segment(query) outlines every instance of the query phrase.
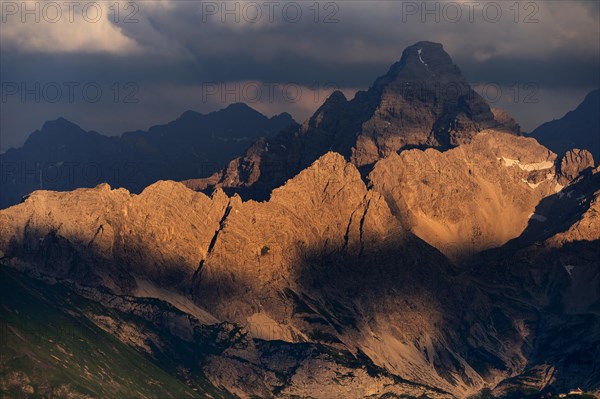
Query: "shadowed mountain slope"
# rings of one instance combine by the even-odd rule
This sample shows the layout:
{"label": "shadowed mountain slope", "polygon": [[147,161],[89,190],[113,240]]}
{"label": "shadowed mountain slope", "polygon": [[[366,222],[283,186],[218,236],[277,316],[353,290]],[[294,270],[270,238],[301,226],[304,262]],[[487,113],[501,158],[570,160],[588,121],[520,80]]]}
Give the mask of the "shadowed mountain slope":
{"label": "shadowed mountain slope", "polygon": [[600,90],[594,90],[588,94],[582,102],[576,109],[569,112],[560,119],[547,122],[541,125],[530,134],[541,143],[560,156],[562,156],[569,150],[574,148],[585,149],[590,151],[596,161],[600,160]]}

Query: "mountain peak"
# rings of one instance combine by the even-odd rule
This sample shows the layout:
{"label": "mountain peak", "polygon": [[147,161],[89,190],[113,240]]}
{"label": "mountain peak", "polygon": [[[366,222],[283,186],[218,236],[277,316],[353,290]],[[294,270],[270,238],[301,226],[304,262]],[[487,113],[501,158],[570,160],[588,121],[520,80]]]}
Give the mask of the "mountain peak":
{"label": "mountain peak", "polygon": [[339,90],[335,90],[328,98],[326,101],[327,102],[346,102],[347,100],[346,96]]}
{"label": "mountain peak", "polygon": [[41,131],[44,132],[50,132],[50,133],[58,131],[71,130],[82,130],[80,126],[60,116],[58,119],[46,121],[43,125]]}
{"label": "mountain peak", "polygon": [[[243,160],[235,160],[222,175],[222,182],[230,187],[238,187],[255,198],[266,198],[271,190],[281,185],[328,151],[339,152],[357,167],[366,170],[378,160],[396,152],[415,147],[432,147],[445,150],[470,141],[481,130],[494,129],[516,133],[519,126],[507,115],[502,116],[504,122],[510,122],[510,126],[504,126],[502,121],[497,121],[488,104],[470,86],[441,44],[432,42],[421,41],[405,49],[400,61],[392,65],[388,73],[378,78],[367,91],[358,93],[349,101],[340,90],[333,92],[317,110],[294,132],[287,132],[277,137],[269,152],[261,146],[248,150]],[[287,170],[269,165],[295,165]],[[256,148],[263,148],[259,155]]]}
{"label": "mountain peak", "polygon": [[573,110],[569,112],[559,119],[544,123],[532,131],[530,135],[554,152],[561,156],[565,155],[568,151],[574,148],[586,149],[590,151],[596,161],[600,160],[600,125],[599,121],[600,105],[600,90],[597,89],[587,94],[582,102]]}
{"label": "mountain peak", "polygon": [[425,41],[421,41],[406,48],[403,52],[400,60],[391,66],[387,74],[381,77],[376,83],[383,84],[393,81],[401,81],[405,82],[431,80],[457,81],[461,84],[465,82],[461,72],[450,56],[444,49],[442,44]]}
{"label": "mountain peak", "polygon": [[401,59],[414,58],[424,65],[429,65],[425,58],[430,59],[435,58],[448,64],[452,64],[452,60],[449,54],[444,51],[443,44],[426,41],[422,41],[406,48],[403,52]]}

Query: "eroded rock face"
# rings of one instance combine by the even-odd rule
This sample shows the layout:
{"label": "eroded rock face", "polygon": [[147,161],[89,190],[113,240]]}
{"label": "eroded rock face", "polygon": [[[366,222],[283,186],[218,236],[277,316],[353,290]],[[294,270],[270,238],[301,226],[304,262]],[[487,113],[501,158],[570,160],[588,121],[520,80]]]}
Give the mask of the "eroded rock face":
{"label": "eroded rock face", "polygon": [[395,214],[413,233],[455,260],[467,258],[484,249],[499,246],[522,233],[540,200],[562,188],[557,182],[554,164],[556,156],[532,139],[491,131],[486,131],[478,134],[470,143],[442,153],[433,149],[404,151],[378,162],[369,177],[371,184],[375,190],[383,194]]}
{"label": "eroded rock face", "polygon": [[468,142],[479,132],[486,129],[494,129],[518,134],[520,130],[513,119],[504,114],[496,118],[489,106],[470,86],[441,44],[429,42],[420,42],[405,49],[400,60],[392,66],[386,74],[378,78],[367,91],[357,93],[354,99],[348,101],[341,92],[334,92],[314,114],[298,128],[283,132],[275,137],[258,141],[248,149],[245,155],[232,161],[227,168],[208,179],[185,181],[190,188],[203,190],[210,187],[222,187],[228,192],[238,192],[243,198],[266,199],[272,190],[297,174],[328,151],[337,151],[359,168],[369,169],[377,161],[402,149],[430,147],[445,150]]}
{"label": "eroded rock face", "polygon": [[560,178],[561,184],[565,185],[576,179],[584,170],[594,167],[594,159],[591,153],[586,150],[574,149],[567,152],[561,160],[560,171]]}

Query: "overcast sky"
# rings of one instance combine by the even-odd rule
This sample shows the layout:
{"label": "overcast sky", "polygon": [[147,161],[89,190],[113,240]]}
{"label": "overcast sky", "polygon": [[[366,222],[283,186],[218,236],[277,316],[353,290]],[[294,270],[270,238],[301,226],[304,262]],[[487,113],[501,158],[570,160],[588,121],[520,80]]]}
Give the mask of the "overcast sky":
{"label": "overcast sky", "polygon": [[378,1],[296,2],[274,1],[242,2],[173,1],[93,2],[83,1],[70,5],[64,2],[1,1],[0,78],[2,85],[0,136],[2,150],[21,145],[27,136],[47,120],[62,116],[88,129],[111,135],[170,121],[188,109],[204,112],[214,111],[234,102],[245,102],[269,116],[286,111],[300,122],[316,109],[335,86],[351,97],[358,90],[365,89],[397,60],[405,47],[423,39],[442,43],[466,77],[493,106],[507,109],[527,131],[576,107],[588,92],[599,86],[600,52],[599,1],[428,1]]}

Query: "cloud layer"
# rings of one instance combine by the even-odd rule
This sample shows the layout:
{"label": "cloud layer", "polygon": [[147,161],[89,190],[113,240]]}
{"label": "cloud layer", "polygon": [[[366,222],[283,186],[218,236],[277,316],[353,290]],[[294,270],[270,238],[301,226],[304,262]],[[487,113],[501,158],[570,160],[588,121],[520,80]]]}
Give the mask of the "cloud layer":
{"label": "cloud layer", "polygon": [[[441,41],[470,81],[504,88],[501,105],[516,116],[527,131],[547,119],[559,117],[579,102],[588,91],[598,86],[600,11],[597,3],[586,1],[532,1],[510,2],[471,1],[267,2],[146,1],[122,2],[82,2],[71,10],[62,2],[3,2],[1,6],[0,69],[3,90],[0,146],[4,148],[21,144],[27,135],[48,119],[64,116],[88,128],[111,134],[168,121],[187,109],[210,111],[244,98],[239,95],[205,97],[201,91],[208,86],[225,84],[294,85],[304,88],[302,97],[291,102],[281,96],[273,101],[263,96],[252,105],[266,113],[290,112],[298,119],[303,119],[319,106],[324,87],[336,86],[350,93],[366,88],[394,62],[398,60],[404,47],[421,40]],[[531,83],[537,85],[537,103],[525,103],[506,93]],[[100,86],[102,93],[94,103],[82,89],[87,85],[88,91]],[[51,102],[53,83],[64,91],[55,102]],[[78,83],[70,97],[67,89],[71,83]],[[57,4],[60,9],[60,19],[55,9],[49,3]],[[128,96],[138,102],[122,102]]]}

